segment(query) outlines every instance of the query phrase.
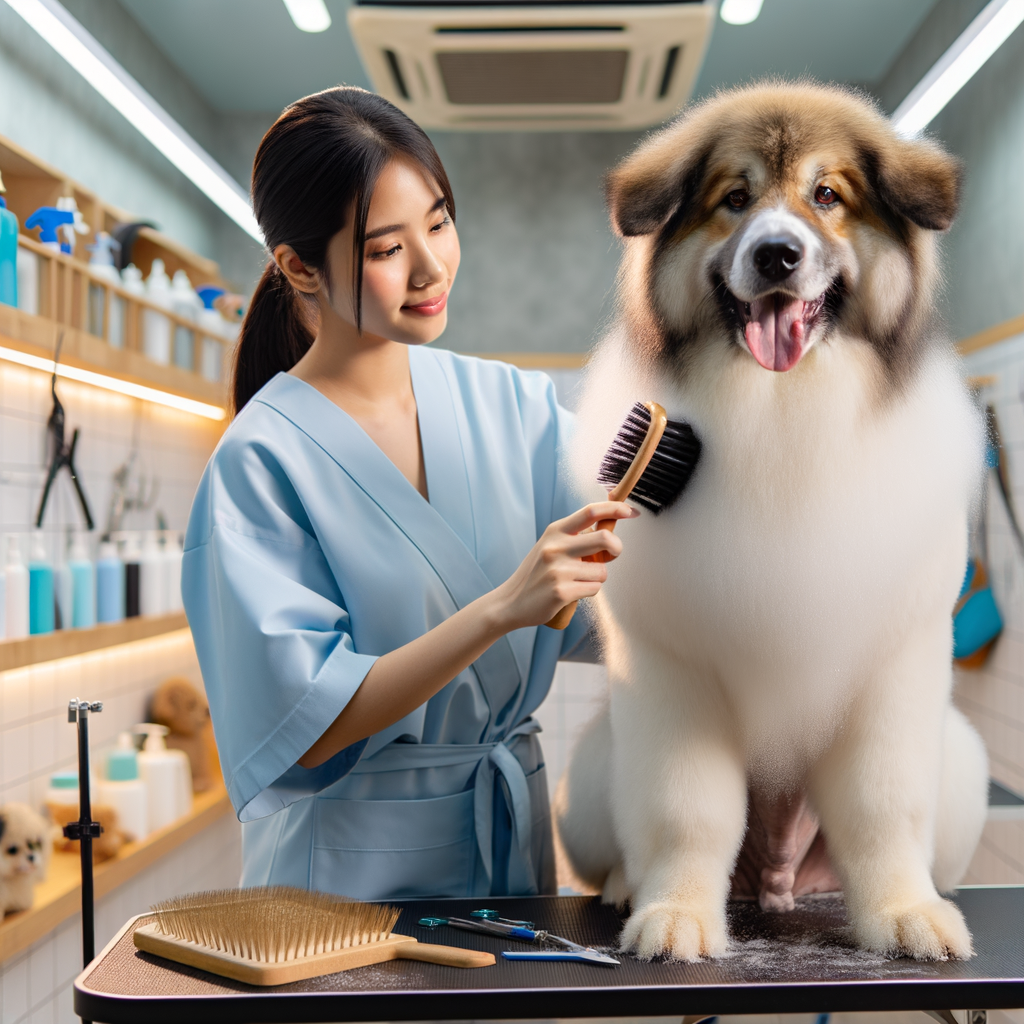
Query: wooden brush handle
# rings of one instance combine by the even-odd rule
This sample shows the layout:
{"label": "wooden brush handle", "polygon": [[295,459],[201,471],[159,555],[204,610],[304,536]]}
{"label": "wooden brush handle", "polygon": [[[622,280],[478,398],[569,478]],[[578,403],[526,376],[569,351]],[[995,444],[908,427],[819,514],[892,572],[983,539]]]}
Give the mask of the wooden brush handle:
{"label": "wooden brush handle", "polygon": [[[609,493],[608,500],[617,502],[626,500],[634,488],[649,464],[661,440],[667,425],[667,414],[664,408],[655,402],[644,402],[645,407],[649,410],[651,419],[647,434],[631,464],[620,481]],[[564,607],[546,623],[548,627],[559,630],[564,630],[572,619],[578,603],[574,601]],[[585,556],[582,560],[602,563],[610,560],[606,552],[598,552],[591,556]],[[598,522],[594,528],[614,532],[616,520],[611,519]]]}
{"label": "wooden brush handle", "polygon": [[421,961],[462,968],[473,968],[494,965],[496,961],[493,953],[414,941],[398,946],[398,958]]}

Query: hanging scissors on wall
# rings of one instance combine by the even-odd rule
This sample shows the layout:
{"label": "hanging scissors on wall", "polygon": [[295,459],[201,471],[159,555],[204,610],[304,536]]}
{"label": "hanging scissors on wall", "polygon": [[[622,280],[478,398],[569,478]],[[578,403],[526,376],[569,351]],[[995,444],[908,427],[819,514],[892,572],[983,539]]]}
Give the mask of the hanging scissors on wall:
{"label": "hanging scissors on wall", "polygon": [[35,525],[41,528],[50,491],[58,473],[63,468],[67,468],[80,503],[88,529],[93,530],[94,524],[87,499],[78,477],[74,459],[80,429],[74,428],[70,444],[65,444],[65,412],[56,392],[56,368],[59,358],[64,335],[62,331],[58,338],[54,359],[54,370],[51,380],[51,392],[53,400],[53,407],[47,423],[47,428],[52,452],[50,465],[40,502]]}

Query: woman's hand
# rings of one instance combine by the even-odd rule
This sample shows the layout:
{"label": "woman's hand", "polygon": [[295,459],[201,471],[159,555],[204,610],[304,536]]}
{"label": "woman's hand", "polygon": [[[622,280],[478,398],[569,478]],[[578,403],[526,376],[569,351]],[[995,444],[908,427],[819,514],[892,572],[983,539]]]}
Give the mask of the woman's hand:
{"label": "woman's hand", "polygon": [[[593,530],[592,526],[602,521],[634,518],[641,514],[623,502],[605,501],[588,505],[569,516],[549,525],[513,575],[490,595],[495,602],[504,631],[545,623],[565,605],[582,598],[594,596],[608,577],[604,563],[617,557],[622,551],[622,541],[607,529]],[[597,554],[601,561],[588,560]]]}

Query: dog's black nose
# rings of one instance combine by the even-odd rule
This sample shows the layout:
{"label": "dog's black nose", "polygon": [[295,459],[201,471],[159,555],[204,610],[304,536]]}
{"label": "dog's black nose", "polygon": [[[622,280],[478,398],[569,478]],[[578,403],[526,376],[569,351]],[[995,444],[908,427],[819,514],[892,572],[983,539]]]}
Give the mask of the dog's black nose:
{"label": "dog's black nose", "polygon": [[803,250],[799,241],[794,236],[782,236],[766,239],[756,246],[753,253],[753,262],[759,273],[769,281],[776,282],[787,278],[799,265],[803,256]]}

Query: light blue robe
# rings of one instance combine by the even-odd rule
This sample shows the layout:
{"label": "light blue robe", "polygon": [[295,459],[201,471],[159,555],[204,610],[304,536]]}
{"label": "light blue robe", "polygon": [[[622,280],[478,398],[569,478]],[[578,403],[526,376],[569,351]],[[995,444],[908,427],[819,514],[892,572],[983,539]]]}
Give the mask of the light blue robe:
{"label": "light blue robe", "polygon": [[305,770],[296,762],[341,712],[377,657],[417,638],[510,576],[547,525],[578,507],[559,469],[559,451],[572,424],[547,376],[439,350],[409,349],[429,497],[428,503],[351,417],[310,385],[280,373],[254,397],[226,431],[204,474],[193,505],[185,543],[182,592],[207,691],[227,788],[243,827],[243,885],[290,884],[366,899],[554,892],[554,866],[545,769],[532,714],[546,695],[559,657],[590,655],[586,617],[579,613],[564,634],[545,627],[519,629],[503,638],[423,705],[388,729],[344,749],[318,768]]}

